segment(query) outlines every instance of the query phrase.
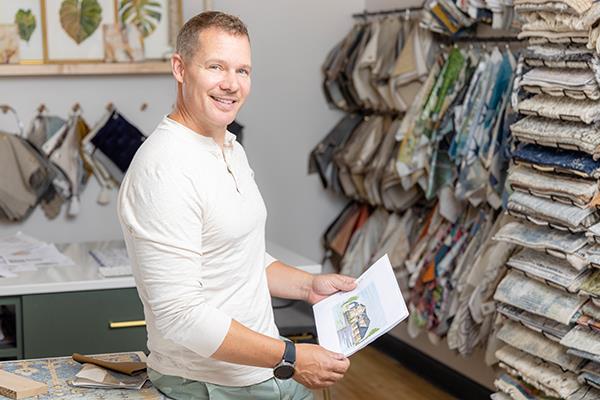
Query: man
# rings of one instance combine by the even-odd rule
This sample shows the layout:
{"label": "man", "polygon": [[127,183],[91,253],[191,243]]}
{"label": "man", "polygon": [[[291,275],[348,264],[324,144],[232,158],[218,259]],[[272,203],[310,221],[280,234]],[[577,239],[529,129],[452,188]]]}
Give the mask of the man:
{"label": "man", "polygon": [[149,356],[148,361],[150,379],[162,392],[175,399],[231,398],[308,399],[313,397],[306,388],[328,387],[341,379],[349,366],[348,358],[312,344],[295,345],[280,339],[274,322],[270,295],[315,303],[334,292],[352,290],[356,285],[352,278],[335,275],[313,276],[275,260],[265,252],[265,233],[266,209],[243,150],[226,128],[234,119],[250,91],[251,53],[247,29],[238,18],[218,12],[204,12],[188,21],[178,35],[176,52],[172,58],[172,71],[177,83],[177,103],[174,111],[163,120],[137,153],[122,184],[119,196],[119,215],[147,323]]}

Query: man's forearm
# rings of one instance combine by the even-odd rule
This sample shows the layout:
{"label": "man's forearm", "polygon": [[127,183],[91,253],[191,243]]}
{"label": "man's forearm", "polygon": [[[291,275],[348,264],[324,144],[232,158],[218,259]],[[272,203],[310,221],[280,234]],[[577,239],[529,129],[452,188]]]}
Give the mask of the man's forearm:
{"label": "man's forearm", "polygon": [[285,348],[284,342],[256,332],[248,328],[233,319],[227,334],[224,340],[217,350],[211,357],[223,361],[238,364],[269,368],[273,368],[276,364],[280,362]]}
{"label": "man's forearm", "polygon": [[275,261],[266,269],[269,291],[272,296],[287,299],[291,299],[307,301],[310,292],[312,287],[313,275],[299,269],[290,266],[279,261]]}

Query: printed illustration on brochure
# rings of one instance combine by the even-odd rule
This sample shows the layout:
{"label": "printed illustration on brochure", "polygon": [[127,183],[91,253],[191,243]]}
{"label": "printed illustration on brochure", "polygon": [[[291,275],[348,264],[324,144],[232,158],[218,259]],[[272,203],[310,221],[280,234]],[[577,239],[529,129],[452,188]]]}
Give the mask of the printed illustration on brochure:
{"label": "printed illustration on brochure", "polygon": [[375,284],[371,283],[361,291],[333,307],[332,312],[333,312],[339,341],[342,352],[356,348],[365,340],[376,333],[387,324],[383,311],[383,307],[376,289]]}

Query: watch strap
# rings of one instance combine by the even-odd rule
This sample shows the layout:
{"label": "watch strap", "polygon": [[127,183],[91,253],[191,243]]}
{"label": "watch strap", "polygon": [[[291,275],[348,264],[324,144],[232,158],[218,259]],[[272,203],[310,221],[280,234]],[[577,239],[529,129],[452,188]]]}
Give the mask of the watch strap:
{"label": "watch strap", "polygon": [[294,364],[295,364],[296,360],[296,352],[295,345],[292,341],[286,340],[285,341],[285,348],[283,356],[283,360],[289,363]]}

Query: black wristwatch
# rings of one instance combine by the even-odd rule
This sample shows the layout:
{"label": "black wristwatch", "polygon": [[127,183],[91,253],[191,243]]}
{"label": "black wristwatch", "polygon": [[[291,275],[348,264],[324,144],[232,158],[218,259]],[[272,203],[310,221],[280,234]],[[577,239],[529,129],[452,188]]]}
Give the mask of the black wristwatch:
{"label": "black wristwatch", "polygon": [[274,368],[274,376],[279,379],[284,380],[290,379],[294,374],[295,370],[296,354],[295,344],[293,342],[285,340],[285,350],[282,359]]}

